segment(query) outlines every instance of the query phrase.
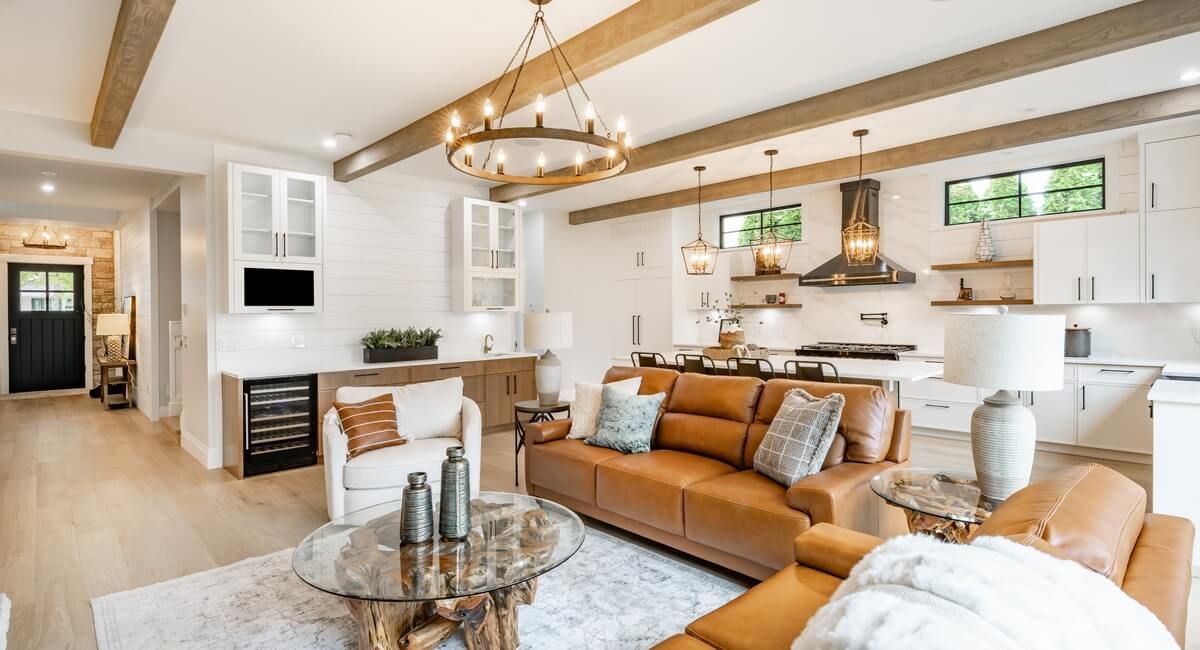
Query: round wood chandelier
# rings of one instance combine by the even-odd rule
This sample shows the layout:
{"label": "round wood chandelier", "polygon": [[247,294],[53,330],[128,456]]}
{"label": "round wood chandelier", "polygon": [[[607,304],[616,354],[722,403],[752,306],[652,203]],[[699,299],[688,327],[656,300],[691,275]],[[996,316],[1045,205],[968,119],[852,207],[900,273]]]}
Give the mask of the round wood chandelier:
{"label": "round wood chandelier", "polygon": [[[531,26],[491,90],[490,95],[495,97],[501,83],[512,72],[512,84],[498,115],[489,96],[481,108],[481,123],[465,124],[457,111],[453,112],[444,136],[448,163],[460,172],[489,181],[535,185],[571,185],[587,183],[619,175],[628,166],[631,141],[623,115],[619,117],[614,134],[596,111],[588,94],[546,22],[542,7],[552,0],[529,0],[538,7]],[[503,125],[533,43],[540,31],[549,47],[547,53],[553,60],[578,129],[544,127],[545,103],[543,95],[538,95],[535,105],[535,126],[503,127]],[[534,174],[509,173],[506,167],[509,158],[502,144],[507,140],[517,141],[544,140],[577,145],[574,165],[548,172],[545,151],[538,153]],[[587,104],[581,120],[568,80],[568,75]],[[597,133],[597,121],[603,134]],[[519,55],[520,63],[512,69]]]}

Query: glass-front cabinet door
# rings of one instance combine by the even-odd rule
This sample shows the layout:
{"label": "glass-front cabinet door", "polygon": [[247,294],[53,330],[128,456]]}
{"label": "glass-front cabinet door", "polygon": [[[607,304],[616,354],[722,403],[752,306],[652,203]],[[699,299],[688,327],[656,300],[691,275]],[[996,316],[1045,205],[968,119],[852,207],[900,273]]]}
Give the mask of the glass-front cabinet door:
{"label": "glass-front cabinet door", "polygon": [[471,270],[489,271],[494,269],[496,257],[493,242],[493,236],[495,216],[493,207],[486,203],[470,202],[467,210],[468,227],[466,231],[468,239],[470,266]]}
{"label": "glass-front cabinet door", "polygon": [[260,260],[272,260],[278,255],[279,238],[276,230],[278,203],[278,191],[277,176],[268,170],[238,167],[232,176],[233,184],[232,208],[234,213],[235,256],[241,259]]}
{"label": "glass-front cabinet door", "polygon": [[517,249],[520,235],[519,230],[519,221],[516,208],[505,205],[495,206],[496,220],[494,244],[495,252],[495,270],[516,272],[518,266]]}
{"label": "glass-front cabinet door", "polygon": [[506,311],[518,309],[518,283],[516,277],[483,276],[471,276],[470,281],[470,310],[477,311]]}
{"label": "glass-front cabinet door", "polygon": [[284,175],[282,184],[284,192],[282,214],[280,256],[294,262],[310,262],[320,261],[318,235],[321,228],[320,218],[323,198],[320,189],[320,177],[288,173]]}

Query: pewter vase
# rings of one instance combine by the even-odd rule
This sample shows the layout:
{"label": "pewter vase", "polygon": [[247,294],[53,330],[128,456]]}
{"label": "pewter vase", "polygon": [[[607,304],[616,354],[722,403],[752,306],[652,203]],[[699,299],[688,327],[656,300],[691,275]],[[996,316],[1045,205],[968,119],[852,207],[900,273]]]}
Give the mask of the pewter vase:
{"label": "pewter vase", "polygon": [[469,462],[464,456],[464,447],[456,446],[447,449],[447,457],[443,462],[441,468],[441,483],[439,525],[439,531],[441,538],[449,540],[460,540],[466,538],[470,530],[470,518],[469,503],[471,490],[469,472]]}
{"label": "pewter vase", "polygon": [[408,544],[422,543],[431,540],[433,536],[433,519],[432,496],[431,488],[427,483],[427,475],[423,472],[414,472],[407,475],[408,485],[403,489],[402,504],[402,523],[401,538],[403,543]]}

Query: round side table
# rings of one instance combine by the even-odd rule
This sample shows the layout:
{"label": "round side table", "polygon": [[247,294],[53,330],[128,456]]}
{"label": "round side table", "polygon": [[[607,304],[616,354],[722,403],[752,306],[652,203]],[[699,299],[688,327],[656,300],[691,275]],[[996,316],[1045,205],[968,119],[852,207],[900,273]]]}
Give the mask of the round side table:
{"label": "round side table", "polygon": [[527,423],[534,423],[553,420],[558,413],[565,413],[567,418],[570,418],[571,401],[561,401],[545,406],[535,399],[515,402],[514,407],[515,439],[514,445],[514,485],[519,485],[519,453],[525,444],[525,423],[521,419],[522,414],[529,415]]}
{"label": "round side table", "polygon": [[896,468],[883,471],[870,480],[871,489],[881,498],[904,511],[910,532],[927,534],[952,543],[966,543],[975,529],[987,519],[996,505],[983,498],[974,475],[962,472],[930,469]]}

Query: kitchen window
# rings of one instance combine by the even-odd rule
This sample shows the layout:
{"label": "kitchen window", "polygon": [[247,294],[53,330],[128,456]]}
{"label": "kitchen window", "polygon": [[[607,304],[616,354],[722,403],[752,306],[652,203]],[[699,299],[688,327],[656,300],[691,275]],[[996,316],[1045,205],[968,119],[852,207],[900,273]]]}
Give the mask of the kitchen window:
{"label": "kitchen window", "polygon": [[773,229],[780,238],[795,241],[802,241],[802,204],[794,204],[767,210],[756,210],[720,216],[720,248],[725,249],[749,246],[754,239]]}
{"label": "kitchen window", "polygon": [[1105,162],[1103,158],[946,182],[945,186],[946,202],[945,225],[951,225],[1047,215],[1100,210],[1105,209]]}

